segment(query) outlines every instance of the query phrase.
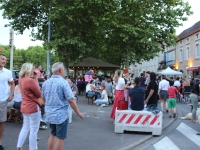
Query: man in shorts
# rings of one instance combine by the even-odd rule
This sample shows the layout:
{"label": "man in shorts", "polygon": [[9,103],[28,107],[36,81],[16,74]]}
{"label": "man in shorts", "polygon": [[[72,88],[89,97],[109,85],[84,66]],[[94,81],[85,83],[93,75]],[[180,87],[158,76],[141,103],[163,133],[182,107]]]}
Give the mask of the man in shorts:
{"label": "man in shorts", "polygon": [[58,62],[54,64],[53,63],[52,70],[53,74],[50,79],[49,79],[43,83],[42,92],[42,96],[45,101],[45,112],[47,121],[50,123],[51,133],[51,134],[48,141],[48,150],[62,150],[64,146],[64,140],[67,136],[67,130],[69,118],[68,110],[70,105],[71,107],[82,120],[84,118],[84,114],[80,112],[77,105],[75,100],[74,99],[74,95],[68,82],[63,78],[64,74],[64,67],[63,63]]}
{"label": "man in shorts", "polygon": [[11,101],[13,99],[14,89],[15,87],[14,82],[11,71],[5,68],[4,67],[6,63],[6,56],[4,54],[0,54],[0,150],[4,150],[3,146],[1,144],[3,134],[4,130],[4,123],[7,119],[7,103]]}
{"label": "man in shorts", "polygon": [[176,87],[174,87],[174,81],[169,81],[170,87],[169,89],[168,87],[168,93],[169,97],[168,102],[169,118],[171,118],[172,116],[172,107],[174,111],[173,115],[173,119],[174,118],[176,117],[176,96],[178,92]]}

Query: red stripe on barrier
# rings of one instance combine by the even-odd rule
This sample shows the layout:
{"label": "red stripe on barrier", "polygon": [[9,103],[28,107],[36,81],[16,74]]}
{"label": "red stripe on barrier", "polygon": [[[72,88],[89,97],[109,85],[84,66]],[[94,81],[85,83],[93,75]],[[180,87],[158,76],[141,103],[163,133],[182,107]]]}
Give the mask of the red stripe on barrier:
{"label": "red stripe on barrier", "polygon": [[153,125],[155,123],[159,116],[157,115],[156,115],[151,122],[150,125]]}
{"label": "red stripe on barrier", "polygon": [[127,114],[123,114],[123,115],[119,121],[119,123],[123,123],[121,122],[126,118]]}
{"label": "red stripe on barrier", "polygon": [[135,120],[134,124],[137,124],[143,116],[144,115],[139,115],[137,119]]}
{"label": "red stripe on barrier", "polygon": [[148,121],[151,116],[152,115],[148,115],[149,116],[146,116],[145,120],[141,123],[144,124]]}
{"label": "red stripe on barrier", "polygon": [[127,121],[126,124],[129,124],[132,120],[134,118],[135,114],[132,114]]}

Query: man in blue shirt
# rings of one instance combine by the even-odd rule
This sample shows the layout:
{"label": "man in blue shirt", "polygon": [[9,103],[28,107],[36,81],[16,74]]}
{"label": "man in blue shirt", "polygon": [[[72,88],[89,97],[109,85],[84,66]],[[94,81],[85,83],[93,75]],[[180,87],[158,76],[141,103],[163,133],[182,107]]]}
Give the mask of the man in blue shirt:
{"label": "man in blue shirt", "polygon": [[45,101],[45,113],[47,118],[47,122],[50,122],[51,134],[48,141],[48,148],[49,150],[58,149],[63,149],[64,144],[64,140],[67,136],[68,119],[69,117],[68,110],[69,104],[71,107],[82,120],[84,118],[84,114],[80,112],[76,103],[74,99],[74,96],[68,82],[63,78],[64,74],[64,68],[63,63],[58,62],[54,64],[53,63],[52,70],[53,74],[50,79],[49,79],[43,83],[42,90],[42,96]]}
{"label": "man in blue shirt", "polygon": [[139,111],[144,109],[144,101],[145,91],[143,87],[140,87],[140,78],[136,77],[134,80],[134,84],[135,84],[134,88],[133,88],[129,91],[129,95],[131,99],[131,109],[134,110]]}

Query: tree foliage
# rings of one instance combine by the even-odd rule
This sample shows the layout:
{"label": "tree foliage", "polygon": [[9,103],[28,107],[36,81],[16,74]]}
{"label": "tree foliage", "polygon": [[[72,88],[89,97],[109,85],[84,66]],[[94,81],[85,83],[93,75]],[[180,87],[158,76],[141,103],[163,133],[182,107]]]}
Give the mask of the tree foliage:
{"label": "tree foliage", "polygon": [[[28,62],[32,63],[36,66],[40,64],[45,71],[47,67],[46,66],[47,55],[46,51],[43,47],[39,46],[31,46],[26,49],[16,49],[14,46],[13,61],[13,70],[20,70],[21,67],[23,63]],[[6,56],[7,60],[6,66],[4,67],[9,68],[10,68],[10,50],[9,46],[4,45],[0,45],[0,47],[4,50],[0,53],[2,53]],[[58,55],[55,51],[51,51],[51,57],[52,61],[51,63],[59,61],[59,59]]]}
{"label": "tree foliage", "polygon": [[[159,52],[163,50],[164,46],[168,46],[174,44],[175,34],[175,28],[181,25],[180,21],[184,21],[187,20],[186,16],[191,14],[190,7],[187,3],[182,2],[182,0],[110,0],[106,1],[100,0],[31,0],[27,1],[5,0],[0,0],[0,9],[4,9],[3,18],[10,20],[9,26],[20,33],[22,33],[26,29],[32,29],[32,35],[34,39],[43,40],[46,49],[55,49],[59,55],[61,60],[65,62],[66,66],[68,62],[76,62],[85,57],[89,57],[90,56],[104,60],[117,65],[121,65],[125,60],[128,53],[130,63],[137,62],[144,60],[149,60]],[[51,42],[48,44],[48,20],[51,19]]]}

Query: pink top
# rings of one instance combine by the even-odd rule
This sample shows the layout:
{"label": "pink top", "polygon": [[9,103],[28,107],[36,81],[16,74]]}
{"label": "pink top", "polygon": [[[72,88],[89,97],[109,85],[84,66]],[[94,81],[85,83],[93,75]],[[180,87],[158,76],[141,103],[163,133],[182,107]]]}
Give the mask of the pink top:
{"label": "pink top", "polygon": [[168,90],[169,99],[170,98],[176,98],[176,95],[178,91],[177,90],[175,87],[170,87]]}
{"label": "pink top", "polygon": [[22,96],[21,110],[20,111],[25,114],[29,114],[34,113],[38,111],[37,109],[37,105],[41,106],[41,103],[39,99],[40,97],[41,99],[41,92],[39,86],[34,79],[26,77],[19,79],[19,85]]}
{"label": "pink top", "polygon": [[40,78],[42,78],[42,74],[39,69],[35,69],[36,74],[37,72],[37,77]]}

